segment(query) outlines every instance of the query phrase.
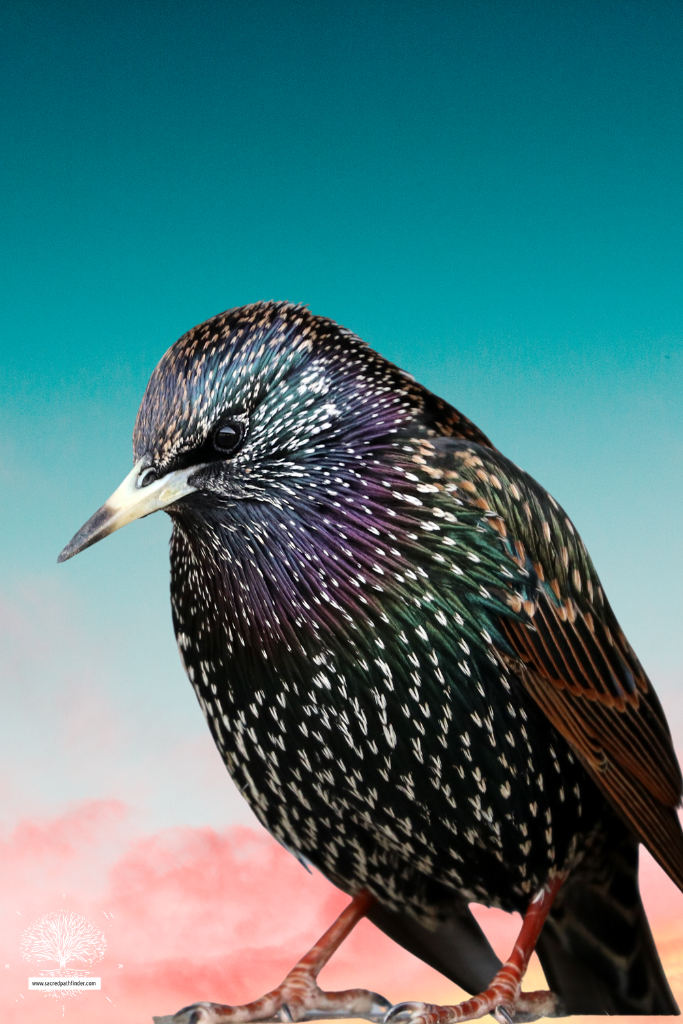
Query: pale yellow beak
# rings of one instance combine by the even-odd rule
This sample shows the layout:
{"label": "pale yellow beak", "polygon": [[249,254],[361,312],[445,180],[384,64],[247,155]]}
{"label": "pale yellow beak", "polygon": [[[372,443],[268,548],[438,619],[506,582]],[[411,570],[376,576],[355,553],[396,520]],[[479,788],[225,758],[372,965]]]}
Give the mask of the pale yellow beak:
{"label": "pale yellow beak", "polygon": [[168,506],[196,490],[187,480],[200,467],[194,466],[172,472],[145,486],[140,486],[144,471],[141,459],[107,501],[75,535],[59,556],[58,562],[64,562],[86,548],[133,521],[142,518]]}

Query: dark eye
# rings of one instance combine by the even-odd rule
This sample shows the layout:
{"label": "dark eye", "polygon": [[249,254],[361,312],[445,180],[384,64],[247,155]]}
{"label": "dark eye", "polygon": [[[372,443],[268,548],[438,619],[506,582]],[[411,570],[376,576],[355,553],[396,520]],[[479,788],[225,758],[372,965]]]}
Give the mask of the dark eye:
{"label": "dark eye", "polygon": [[244,435],[244,425],[237,421],[224,421],[216,431],[213,437],[213,443],[215,448],[220,452],[224,454],[230,454],[235,452],[241,443]]}
{"label": "dark eye", "polygon": [[148,486],[155,481],[158,477],[156,470],[152,467],[148,467],[143,470],[138,479],[137,485],[139,489]]}

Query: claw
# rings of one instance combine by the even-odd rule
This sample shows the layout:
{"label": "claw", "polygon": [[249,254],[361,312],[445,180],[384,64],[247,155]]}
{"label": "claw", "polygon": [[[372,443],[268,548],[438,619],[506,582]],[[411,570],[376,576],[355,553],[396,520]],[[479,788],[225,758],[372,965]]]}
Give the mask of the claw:
{"label": "claw", "polygon": [[201,1024],[205,1022],[208,1024],[211,1020],[210,1012],[211,1004],[208,1003],[204,1004],[195,1004],[183,1008],[172,1015],[162,1016],[153,1016],[153,1020],[154,1024]]}
{"label": "claw", "polygon": [[504,1005],[500,1004],[496,1009],[494,1015],[497,1020],[502,1024],[514,1024],[512,1017]]}
{"label": "claw", "polygon": [[415,1015],[427,1012],[432,1008],[430,1004],[414,1001],[407,1001],[392,1006],[385,1014],[383,1020],[383,1024],[390,1024],[397,1021],[411,1021]]}
{"label": "claw", "polygon": [[384,996],[374,992],[369,994],[373,997],[373,1003],[371,1009],[371,1014],[376,1017],[382,1015],[383,1021],[388,1013],[392,1010],[392,1004]]}

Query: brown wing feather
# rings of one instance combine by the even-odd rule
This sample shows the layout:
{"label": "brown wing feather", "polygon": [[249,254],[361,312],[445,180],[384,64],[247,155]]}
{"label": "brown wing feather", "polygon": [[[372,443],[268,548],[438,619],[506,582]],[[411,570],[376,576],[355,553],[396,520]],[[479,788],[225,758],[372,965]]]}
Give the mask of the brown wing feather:
{"label": "brown wing feather", "polygon": [[[501,628],[517,658],[517,671],[531,695],[580,757],[599,787],[679,887],[683,890],[683,835],[675,808],[681,803],[682,781],[668,726],[654,689],[616,621],[585,548],[565,513],[539,485],[496,451],[462,442],[437,445],[438,456],[433,464],[450,468],[442,473],[455,495],[483,510],[516,564],[529,572],[530,583],[526,593],[510,599],[511,617],[501,619]],[[515,661],[504,654],[513,669]]]}
{"label": "brown wing feather", "polygon": [[653,796],[666,805],[676,807],[680,801],[680,774],[667,727],[654,692],[646,676],[647,689],[638,688],[634,693],[622,698],[615,697],[593,681],[587,672],[583,672],[581,647],[586,653],[586,660],[595,661],[589,643],[576,627],[582,617],[579,613],[574,623],[559,620],[556,609],[542,595],[533,616],[533,633],[523,624],[509,620],[503,625],[511,644],[522,659],[547,686],[551,685],[556,708],[574,707],[586,733],[594,736],[603,754],[627,768]]}

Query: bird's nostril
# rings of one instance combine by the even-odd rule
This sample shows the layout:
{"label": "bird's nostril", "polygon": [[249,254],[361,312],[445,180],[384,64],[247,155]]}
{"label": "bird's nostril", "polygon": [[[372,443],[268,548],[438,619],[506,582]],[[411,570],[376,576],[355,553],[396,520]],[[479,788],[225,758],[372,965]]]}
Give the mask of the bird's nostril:
{"label": "bird's nostril", "polygon": [[147,467],[140,475],[138,481],[138,487],[141,488],[148,486],[157,479],[157,471],[152,467]]}

